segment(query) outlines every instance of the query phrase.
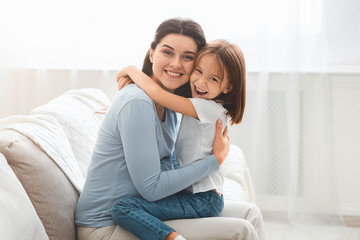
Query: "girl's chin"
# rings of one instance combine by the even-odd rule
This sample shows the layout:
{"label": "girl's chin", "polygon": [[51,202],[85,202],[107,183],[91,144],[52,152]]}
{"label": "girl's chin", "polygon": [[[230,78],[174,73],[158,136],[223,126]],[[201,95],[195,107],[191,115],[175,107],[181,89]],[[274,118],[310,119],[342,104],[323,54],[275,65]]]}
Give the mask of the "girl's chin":
{"label": "girl's chin", "polygon": [[204,98],[204,96],[196,94],[197,93],[192,92],[192,97],[195,98]]}

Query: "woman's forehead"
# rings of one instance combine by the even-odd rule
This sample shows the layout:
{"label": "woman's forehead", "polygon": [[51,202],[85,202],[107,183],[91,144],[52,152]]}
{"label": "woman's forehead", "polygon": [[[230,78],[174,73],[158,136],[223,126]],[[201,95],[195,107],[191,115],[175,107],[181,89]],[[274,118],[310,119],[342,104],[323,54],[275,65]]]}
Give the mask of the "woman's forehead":
{"label": "woman's forehead", "polygon": [[163,38],[159,43],[158,46],[161,47],[166,47],[171,49],[174,50],[196,54],[197,52],[197,45],[194,39],[188,36],[179,34],[169,34]]}

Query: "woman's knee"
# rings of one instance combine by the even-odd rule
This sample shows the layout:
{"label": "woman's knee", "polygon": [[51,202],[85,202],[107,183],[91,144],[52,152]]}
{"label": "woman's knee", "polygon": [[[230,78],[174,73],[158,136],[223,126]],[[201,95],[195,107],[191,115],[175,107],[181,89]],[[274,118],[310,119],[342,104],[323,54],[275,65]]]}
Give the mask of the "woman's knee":
{"label": "woman's knee", "polygon": [[258,236],[256,231],[253,225],[248,221],[241,219],[240,218],[240,223],[237,224],[236,227],[233,228],[232,237],[231,239],[235,239],[254,240],[258,240]]}
{"label": "woman's knee", "polygon": [[246,219],[252,223],[256,226],[258,224],[263,222],[263,219],[261,211],[258,206],[257,206],[253,204],[249,204],[248,214],[247,215]]}

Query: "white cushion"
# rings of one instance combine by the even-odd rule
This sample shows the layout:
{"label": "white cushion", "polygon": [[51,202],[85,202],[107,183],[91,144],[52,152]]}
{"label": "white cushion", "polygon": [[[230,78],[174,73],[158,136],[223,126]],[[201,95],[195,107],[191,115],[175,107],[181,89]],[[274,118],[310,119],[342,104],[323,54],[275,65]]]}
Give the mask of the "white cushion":
{"label": "white cushion", "polygon": [[0,211],[1,215],[0,220],[0,227],[1,239],[13,239],[22,240],[35,239],[39,240],[48,239],[46,232],[32,204],[23,187],[10,167],[7,163],[5,158],[0,152]]}
{"label": "white cushion", "polygon": [[246,160],[242,151],[237,145],[231,144],[229,153],[222,166],[223,168],[223,172],[225,177],[224,182],[224,196],[225,200],[237,201],[244,202],[248,202],[255,203],[255,195],[252,181],[249,169]]}

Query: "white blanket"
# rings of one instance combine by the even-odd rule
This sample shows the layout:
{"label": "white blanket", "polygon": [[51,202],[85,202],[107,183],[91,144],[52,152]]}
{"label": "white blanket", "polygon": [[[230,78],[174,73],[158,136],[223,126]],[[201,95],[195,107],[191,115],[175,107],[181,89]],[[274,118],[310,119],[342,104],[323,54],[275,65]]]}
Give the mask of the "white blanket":
{"label": "white blanket", "polygon": [[22,115],[12,116],[0,120],[0,130],[7,129],[11,129],[20,133],[32,140],[36,144],[55,162],[73,184],[76,189],[80,192],[84,183],[84,180],[68,140],[60,124],[52,116],[38,114],[36,115],[24,116]]}
{"label": "white blanket", "polygon": [[87,167],[90,161],[93,147],[101,120],[98,118],[94,117],[94,112],[98,111],[104,107],[109,106],[110,102],[106,95],[100,90],[96,89],[83,89],[79,90],[72,90],[33,110],[29,116],[19,115],[6,118],[0,120],[0,131],[6,129],[11,129],[20,133],[32,140],[36,144],[55,162],[68,178],[76,189],[81,192],[87,172]]}

